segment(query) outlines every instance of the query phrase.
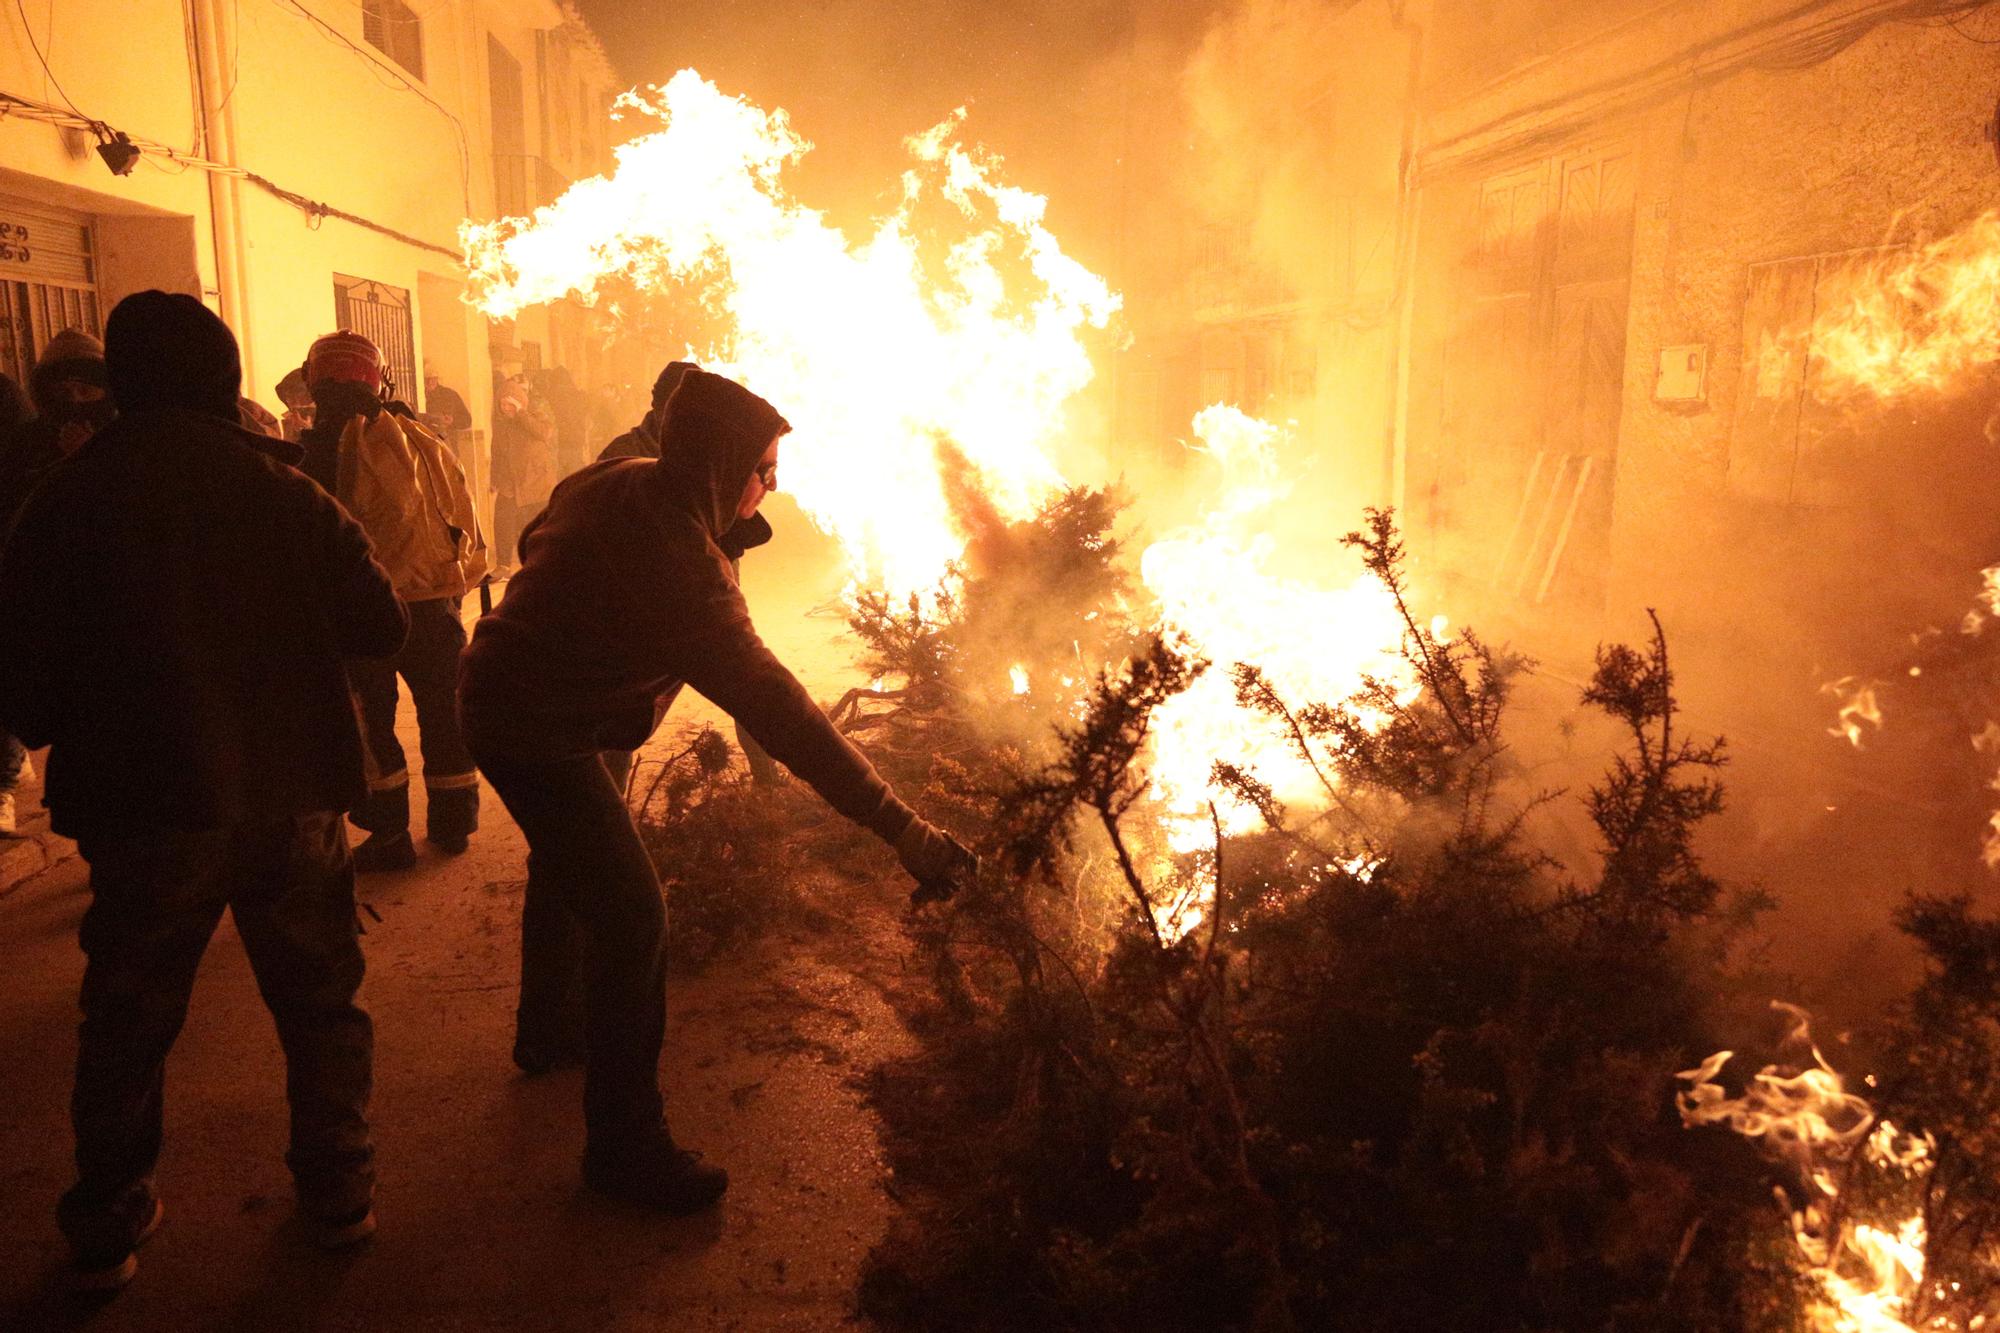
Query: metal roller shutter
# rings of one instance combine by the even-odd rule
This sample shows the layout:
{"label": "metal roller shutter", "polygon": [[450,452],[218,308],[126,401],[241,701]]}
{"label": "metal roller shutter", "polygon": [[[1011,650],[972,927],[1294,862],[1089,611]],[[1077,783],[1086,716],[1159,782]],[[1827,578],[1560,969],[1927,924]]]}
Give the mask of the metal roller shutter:
{"label": "metal roller shutter", "polygon": [[42,350],[56,333],[72,327],[102,337],[102,311],[96,284],[93,231],[88,216],[0,195],[0,370],[23,384]]}

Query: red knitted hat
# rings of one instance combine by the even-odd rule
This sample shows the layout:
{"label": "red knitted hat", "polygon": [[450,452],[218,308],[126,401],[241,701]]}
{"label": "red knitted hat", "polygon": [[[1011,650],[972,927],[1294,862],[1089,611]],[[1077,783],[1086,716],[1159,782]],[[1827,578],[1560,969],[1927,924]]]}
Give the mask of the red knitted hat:
{"label": "red knitted hat", "polygon": [[382,379],[382,361],[380,351],[370,339],[353,331],[342,330],[322,336],[311,345],[304,366],[304,375],[308,389],[328,380],[360,383],[379,391]]}

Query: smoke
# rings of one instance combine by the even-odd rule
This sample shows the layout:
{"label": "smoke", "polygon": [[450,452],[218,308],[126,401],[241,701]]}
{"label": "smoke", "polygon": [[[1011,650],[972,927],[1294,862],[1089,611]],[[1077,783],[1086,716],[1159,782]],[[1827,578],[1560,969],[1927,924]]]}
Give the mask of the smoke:
{"label": "smoke", "polygon": [[[1228,229],[1234,258],[1249,262],[1283,299],[1337,302],[1351,298],[1362,285],[1381,285],[1391,247],[1393,208],[1382,208],[1383,196],[1394,194],[1394,161],[1381,161],[1374,147],[1394,136],[1400,116],[1400,63],[1386,27],[1310,0],[1243,0],[1210,28],[1187,64],[1182,91],[1198,146],[1185,187],[1201,221]],[[1380,47],[1380,59],[1354,61],[1356,44]],[[1371,71],[1364,87],[1355,82],[1356,66]]]}

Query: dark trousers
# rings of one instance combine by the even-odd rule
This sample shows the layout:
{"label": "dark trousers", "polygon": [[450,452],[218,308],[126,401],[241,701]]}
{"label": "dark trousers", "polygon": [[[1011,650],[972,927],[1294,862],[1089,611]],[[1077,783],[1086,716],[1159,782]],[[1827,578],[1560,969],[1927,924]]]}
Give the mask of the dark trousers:
{"label": "dark trousers", "polygon": [[303,1210],[315,1217],[340,1219],[371,1201],[374,1173],[366,1112],[372,1084],[372,1025],[355,1000],[365,967],[357,936],[352,871],[340,815],[332,812],[203,832],[160,830],[82,840],[93,896],[80,930],[86,965],[81,991],[82,1016],[72,1108],[79,1179],[59,1205],[59,1222],[79,1254],[115,1259],[128,1249],[151,1212],[151,1176],[161,1150],[165,1061],[185,1019],[197,966],[226,906],[231,912],[285,1053],[291,1122],[288,1158]]}
{"label": "dark trousers", "polygon": [[538,1041],[560,1035],[568,991],[582,958],[586,1049],[585,1118],[590,1150],[608,1153],[658,1132],[664,1110],[657,1071],[664,1035],[666,911],[655,872],[617,787],[599,757],[592,755],[557,761],[509,762],[487,759],[480,767],[529,842],[528,877],[524,906],[520,1024],[523,1037]]}
{"label": "dark trousers", "polygon": [[409,602],[410,630],[401,652],[390,658],[349,661],[347,665],[350,684],[357,700],[370,759],[369,800],[352,818],[369,833],[391,836],[408,831],[409,818],[409,777],[405,752],[396,734],[399,674],[408,685],[417,714],[428,808],[427,831],[432,839],[464,839],[477,829],[479,793],[476,769],[462,733],[456,702],[458,662],[466,643],[458,597]]}

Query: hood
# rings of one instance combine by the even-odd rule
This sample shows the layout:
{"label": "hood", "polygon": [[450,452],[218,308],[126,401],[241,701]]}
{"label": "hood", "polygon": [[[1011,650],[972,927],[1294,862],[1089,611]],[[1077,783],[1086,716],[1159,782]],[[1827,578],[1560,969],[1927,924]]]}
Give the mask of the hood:
{"label": "hood", "polygon": [[735,523],[735,508],[756,465],[773,438],[790,431],[790,424],[769,403],[726,377],[690,368],[669,400],[660,442],[660,484],[719,541]]}
{"label": "hood", "polygon": [[233,422],[239,420],[240,362],[236,339],[225,323],[197,299],[185,294],[148,290],[125,297],[112,311],[106,323],[106,354],[111,392],[121,411],[179,408],[202,412]]}
{"label": "hood", "polygon": [[37,367],[70,360],[89,360],[101,363],[104,359],[104,346],[97,338],[82,330],[71,328],[60,331],[52,337],[37,361]]}
{"label": "hood", "polygon": [[65,329],[51,338],[30,373],[27,390],[35,409],[44,416],[56,417],[64,415],[68,404],[55,398],[53,394],[54,385],[65,380],[74,380],[108,389],[108,383],[103,345],[94,337],[78,329]]}

